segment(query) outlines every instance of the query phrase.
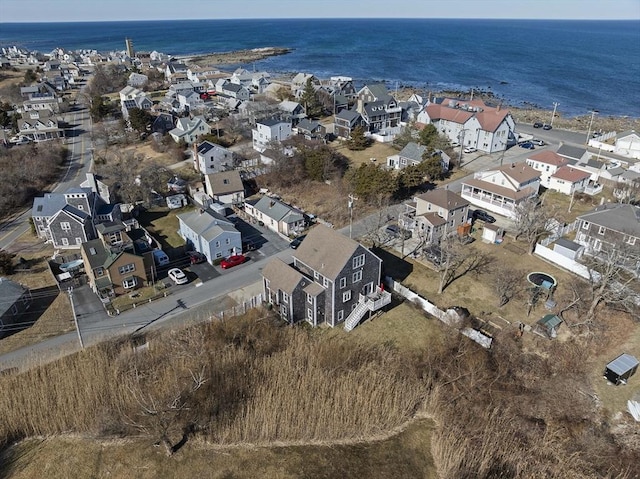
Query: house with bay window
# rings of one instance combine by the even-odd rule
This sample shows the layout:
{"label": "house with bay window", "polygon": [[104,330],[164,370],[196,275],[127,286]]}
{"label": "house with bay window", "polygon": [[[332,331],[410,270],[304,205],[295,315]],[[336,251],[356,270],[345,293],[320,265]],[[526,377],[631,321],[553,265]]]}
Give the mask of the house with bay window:
{"label": "house with bay window", "polygon": [[293,255],[293,263],[289,264],[278,258],[272,259],[262,270],[264,295],[284,320],[290,323],[306,321],[315,326],[323,324],[333,327],[343,324],[346,330],[351,330],[367,315],[390,303],[391,295],[380,286],[382,260],[361,244],[324,225],[318,225],[310,231]]}

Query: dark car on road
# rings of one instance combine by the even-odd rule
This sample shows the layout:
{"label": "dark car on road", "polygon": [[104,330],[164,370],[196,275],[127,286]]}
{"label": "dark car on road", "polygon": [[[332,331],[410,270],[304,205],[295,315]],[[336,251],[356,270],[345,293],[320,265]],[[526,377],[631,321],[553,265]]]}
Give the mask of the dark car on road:
{"label": "dark car on road", "polygon": [[535,147],[533,143],[531,142],[523,142],[525,143],[520,143],[519,145],[521,148],[533,150]]}
{"label": "dark car on road", "polygon": [[403,237],[404,240],[411,238],[412,234],[410,231],[401,229],[398,225],[388,225],[385,229],[385,233],[389,236],[395,238]]}
{"label": "dark car on road", "polygon": [[290,242],[290,248],[295,249],[297,249],[300,245],[306,236],[307,235],[302,235],[297,237]]}
{"label": "dark car on road", "polygon": [[495,218],[486,212],[482,210],[475,210],[473,213],[473,218],[477,220],[478,219],[488,223],[493,223],[496,221]]}
{"label": "dark car on road", "polygon": [[552,129],[552,125],[548,124],[544,124],[542,128],[545,130],[550,130]]}
{"label": "dark car on road", "polygon": [[540,122],[535,122],[533,125],[534,128],[542,128],[543,126],[544,125]]}
{"label": "dark car on road", "polygon": [[195,251],[189,251],[188,254],[190,262],[190,264],[197,264],[202,263],[206,261],[206,256],[203,254],[199,252]]}

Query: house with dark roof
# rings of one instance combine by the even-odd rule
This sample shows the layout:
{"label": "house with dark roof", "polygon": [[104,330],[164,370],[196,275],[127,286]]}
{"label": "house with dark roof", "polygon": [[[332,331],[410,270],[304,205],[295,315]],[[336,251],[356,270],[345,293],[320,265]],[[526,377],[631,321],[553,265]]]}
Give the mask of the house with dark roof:
{"label": "house with dark roof", "polygon": [[163,135],[172,130],[175,126],[176,121],[176,117],[171,113],[166,112],[162,112],[157,115],[153,121],[151,127],[151,131],[154,133],[159,133]]}
{"label": "house with dark roof", "polygon": [[487,105],[481,100],[464,100],[448,98],[426,103],[427,104],[417,117],[418,122],[426,124],[432,123],[438,130],[452,142],[457,142],[466,147],[470,147],[489,153],[506,150],[507,146],[515,142],[515,123],[509,111],[500,107],[492,107]]}
{"label": "house with dark roof", "polygon": [[569,145],[565,144],[561,144],[558,149],[556,153],[560,156],[565,158],[569,160],[573,160],[579,163],[586,163],[589,159],[591,155],[588,152],[586,148]]}
{"label": "house with dark roof", "polygon": [[292,137],[292,125],[290,120],[284,120],[277,118],[268,118],[262,120],[256,121],[256,128],[252,130],[252,135],[253,149],[261,153],[265,151],[271,142],[281,142]]}
{"label": "house with dark roof", "polygon": [[244,191],[244,186],[239,171],[234,170],[227,171],[205,175],[205,182],[207,194],[214,200],[220,204],[237,205],[241,205],[244,201],[245,196]]}
{"label": "house with dark roof", "polygon": [[578,227],[576,231],[576,242],[584,246],[586,254],[594,254],[612,248],[627,248],[637,256],[638,262],[634,269],[640,268],[640,207],[629,204],[611,203],[606,203],[585,214],[578,216]]}
{"label": "house with dark roof", "polygon": [[375,83],[366,85],[358,91],[356,101],[356,106],[355,110],[361,115],[365,130],[372,133],[387,132],[393,133],[400,125],[402,113],[402,109],[394,98],[388,91],[385,83]]}
{"label": "house with dark roof", "polygon": [[201,209],[191,211],[177,215],[179,222],[179,233],[190,248],[201,253],[206,256],[207,261],[211,264],[224,258],[242,252],[242,243],[241,234],[234,226],[232,222],[221,215],[211,211]]}
{"label": "house with dark roof", "polygon": [[403,210],[399,215],[398,222],[403,229],[412,231],[413,237],[420,238],[426,244],[439,242],[442,237],[456,234],[459,226],[468,223],[469,211],[469,202],[456,193],[444,188],[439,188],[414,197],[412,201],[406,202]]}
{"label": "house with dark roof", "polygon": [[53,115],[50,110],[31,110],[23,113],[23,118],[18,121],[19,135],[24,136],[36,142],[52,140],[65,137],[65,131],[60,126],[58,118]]}
{"label": "house with dark roof", "polygon": [[516,206],[524,201],[537,196],[540,185],[540,172],[525,164],[518,164],[512,163],[498,168],[475,173],[473,178],[463,180],[461,196],[475,206],[491,211],[503,216],[514,218]]}
{"label": "house with dark roof", "polygon": [[303,135],[307,139],[324,139],[326,134],[326,128],[320,122],[306,118],[300,120],[295,129],[299,135]]}
{"label": "house with dark roof", "polygon": [[97,209],[104,204],[102,198],[89,188],[72,188],[63,193],[47,193],[42,197],[35,197],[31,212],[37,236],[52,244],[56,248],[79,248],[81,244],[96,237],[93,218],[96,214]]}
{"label": "house with dark roof", "polygon": [[357,127],[363,125],[363,119],[359,112],[354,110],[344,109],[334,116],[334,130],[336,137],[344,139],[349,139],[353,130]]}
{"label": "house with dark roof", "polygon": [[305,224],[305,220],[303,212],[286,204],[278,199],[265,195],[256,200],[245,200],[244,212],[255,221],[260,222],[270,229],[277,233],[288,236],[296,235],[304,230]]}
{"label": "house with dark roof", "polygon": [[291,120],[293,128],[304,118],[306,118],[305,108],[299,103],[294,101],[284,100],[278,104],[278,109],[283,113],[285,118]]}
{"label": "house with dark roof", "polygon": [[0,277],[0,338],[6,335],[11,325],[21,321],[21,315],[25,313],[31,305],[32,299],[30,290],[22,285],[3,277]]}
{"label": "house with dark roof", "polygon": [[234,167],[234,155],[232,151],[217,144],[207,141],[205,141],[198,144],[195,149],[194,160],[194,166],[196,170],[205,175],[226,171]]}
{"label": "house with dark roof", "polygon": [[352,330],[362,319],[390,303],[391,295],[380,286],[382,260],[368,249],[357,242],[324,225],[318,225],[311,230],[293,255],[293,263],[288,264],[277,258],[272,259],[262,270],[264,294],[268,301],[284,320],[292,324],[301,321],[306,321],[314,326],[324,324],[333,327],[343,324],[346,330]]}

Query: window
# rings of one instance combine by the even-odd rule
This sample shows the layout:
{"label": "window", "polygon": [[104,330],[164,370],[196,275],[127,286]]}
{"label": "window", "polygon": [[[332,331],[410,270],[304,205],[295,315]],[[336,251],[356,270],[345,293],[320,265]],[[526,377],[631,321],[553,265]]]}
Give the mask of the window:
{"label": "window", "polygon": [[130,263],[119,267],[118,270],[119,274],[121,275],[133,272],[135,271],[135,265],[134,263]]}
{"label": "window", "polygon": [[325,276],[323,279],[323,287],[327,288],[329,285],[329,281]]}
{"label": "window", "polygon": [[223,256],[221,252],[216,252],[215,258],[218,259],[223,257],[221,256]]}
{"label": "window", "polygon": [[82,238],[78,237],[75,238],[76,245],[81,245],[82,243]]}
{"label": "window", "polygon": [[69,222],[62,222],[61,221],[60,226],[63,231],[68,231],[72,228],[71,227]]}
{"label": "window", "polygon": [[97,267],[96,269],[95,267],[94,273],[95,277],[100,277],[104,275],[104,268],[102,267]]}
{"label": "window", "polygon": [[215,246],[216,248],[220,248],[220,243],[221,245],[220,241],[216,241],[215,244]]}
{"label": "window", "polygon": [[307,311],[307,318],[310,320],[314,319],[313,318],[313,310],[310,308],[308,308]]}
{"label": "window", "polygon": [[358,271],[354,273],[352,277],[352,282],[355,283],[361,281],[362,277],[362,271]]}
{"label": "window", "polygon": [[306,299],[309,304],[312,304],[313,302],[313,297],[312,295],[307,293],[306,295]]}
{"label": "window", "polygon": [[125,289],[131,289],[135,287],[136,285],[136,279],[135,277],[131,277],[124,280],[123,279],[122,286]]}
{"label": "window", "polygon": [[289,299],[289,295],[287,293],[283,292],[282,295],[282,299],[283,303],[288,303]]}
{"label": "window", "polygon": [[340,281],[339,285],[340,289],[342,289],[346,287],[347,282],[347,278],[345,277],[341,278],[340,277]]}
{"label": "window", "polygon": [[363,266],[365,263],[365,255],[363,254],[360,255],[353,258],[353,269],[359,268]]}
{"label": "window", "polygon": [[605,234],[606,230],[607,229],[603,226],[600,226],[598,232],[598,234],[603,235]]}
{"label": "window", "polygon": [[337,314],[337,321],[342,321],[344,318],[344,312],[343,310],[339,310]]}
{"label": "window", "polygon": [[627,244],[631,245],[635,245],[636,239],[636,237],[632,236],[628,236],[625,241]]}
{"label": "window", "polygon": [[122,238],[120,232],[113,232],[115,233],[111,233],[108,235],[109,241],[112,244],[117,244],[121,242],[122,242]]}
{"label": "window", "polygon": [[314,271],[314,278],[319,281],[320,279],[320,274],[316,271]]}
{"label": "window", "polygon": [[343,302],[347,302],[347,301],[351,300],[351,290],[350,290],[343,292]]}
{"label": "window", "polygon": [[68,246],[69,244],[68,238],[64,237],[66,238],[62,238],[62,245],[64,246]]}
{"label": "window", "polygon": [[226,238],[225,242],[228,246],[230,243],[230,238]]}

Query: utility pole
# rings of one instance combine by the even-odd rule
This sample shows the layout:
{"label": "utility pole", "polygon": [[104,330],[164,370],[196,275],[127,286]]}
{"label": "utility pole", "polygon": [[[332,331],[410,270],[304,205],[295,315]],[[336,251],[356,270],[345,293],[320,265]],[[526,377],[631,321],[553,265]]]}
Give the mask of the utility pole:
{"label": "utility pole", "polygon": [[68,289],[68,293],[70,301],[76,329],[78,336],[80,346],[82,350],[84,350],[84,346],[79,327],[76,314],[75,307],[73,300],[73,287],[69,287]]}
{"label": "utility pole", "polygon": [[553,103],[554,107],[549,126],[553,126],[553,121],[555,117],[555,112],[556,114],[557,106],[560,104],[557,102],[555,102]]}
{"label": "utility pole", "polygon": [[592,126],[594,120],[594,116],[600,111],[594,109],[591,113],[591,117],[589,125],[588,130],[586,141],[587,146],[588,145],[590,138]]}
{"label": "utility pole", "polygon": [[353,208],[353,204],[355,199],[356,199],[353,195],[349,194],[348,197],[348,206],[350,214],[349,233],[349,238],[352,239],[352,228]]}

